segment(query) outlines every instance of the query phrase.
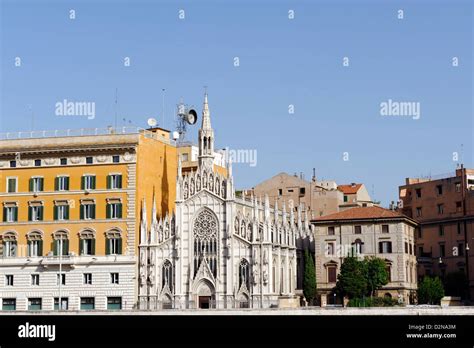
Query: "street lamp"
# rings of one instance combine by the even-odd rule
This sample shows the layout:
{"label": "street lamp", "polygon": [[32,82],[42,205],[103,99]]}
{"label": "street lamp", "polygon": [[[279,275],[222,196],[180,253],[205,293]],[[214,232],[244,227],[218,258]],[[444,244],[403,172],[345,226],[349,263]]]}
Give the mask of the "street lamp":
{"label": "street lamp", "polygon": [[439,264],[442,264],[443,262],[441,257],[439,257]]}

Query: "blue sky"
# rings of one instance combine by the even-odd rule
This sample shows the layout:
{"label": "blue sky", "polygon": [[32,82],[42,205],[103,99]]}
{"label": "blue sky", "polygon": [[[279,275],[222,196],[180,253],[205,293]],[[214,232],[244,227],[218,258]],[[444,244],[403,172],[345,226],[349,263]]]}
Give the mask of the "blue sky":
{"label": "blue sky", "polygon": [[[43,1],[1,0],[1,49],[0,132],[6,131],[105,127],[114,123],[114,89],[118,88],[118,125],[129,124],[145,127],[148,117],[156,117],[164,128],[173,128],[175,107],[181,97],[202,111],[203,85],[208,86],[210,108],[217,148],[257,149],[257,167],[236,163],[234,172],[237,188],[249,187],[280,172],[304,172],[308,180],[315,166],[318,179],[334,179],[339,183],[364,182],[373,196],[385,205],[398,197],[398,186],[403,184],[406,177],[450,172],[456,168],[452,153],[463,149],[463,163],[473,168],[473,8],[470,1],[311,1],[307,0],[275,1],[197,1]],[[63,100],[96,102],[96,118],[55,116],[55,103]],[[420,103],[421,116],[418,120],[405,116],[380,116],[380,103],[389,100]],[[164,125],[162,121],[162,88],[166,89]],[[458,57],[460,66],[452,67],[452,57]],[[397,19],[399,8],[404,10],[404,20]],[[21,57],[21,67],[15,67],[15,57]],[[130,67],[124,67],[124,57],[130,57]],[[349,57],[349,67],[343,67],[343,57]],[[196,126],[187,136],[195,140]],[[185,10],[185,19],[179,19],[179,9]],[[289,104],[294,105],[295,114],[288,114]],[[76,18],[71,20],[68,13],[75,9]],[[288,10],[294,10],[294,19],[288,19]],[[349,152],[349,161],[343,161],[343,152]],[[234,67],[234,56],[239,58],[240,66]]]}

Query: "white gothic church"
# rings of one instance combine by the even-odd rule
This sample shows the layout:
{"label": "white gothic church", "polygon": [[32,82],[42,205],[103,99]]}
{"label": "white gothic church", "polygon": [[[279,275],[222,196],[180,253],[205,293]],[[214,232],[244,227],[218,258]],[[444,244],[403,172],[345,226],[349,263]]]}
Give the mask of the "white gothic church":
{"label": "white gothic church", "polygon": [[199,130],[199,157],[197,171],[182,174],[180,159],[178,165],[175,211],[174,216],[158,219],[153,199],[152,218],[149,229],[146,217],[146,202],[142,202],[142,212],[140,234],[138,298],[140,309],[191,308],[261,308],[277,306],[283,302],[296,299],[297,278],[302,276],[301,250],[303,243],[311,243],[313,239],[307,215],[290,208],[288,213],[285,206],[278,210],[277,204],[272,208],[267,197],[247,199],[235,197],[231,162],[227,163],[227,176],[220,175],[214,169],[214,132],[212,128],[206,93],[202,115],[202,124]]}

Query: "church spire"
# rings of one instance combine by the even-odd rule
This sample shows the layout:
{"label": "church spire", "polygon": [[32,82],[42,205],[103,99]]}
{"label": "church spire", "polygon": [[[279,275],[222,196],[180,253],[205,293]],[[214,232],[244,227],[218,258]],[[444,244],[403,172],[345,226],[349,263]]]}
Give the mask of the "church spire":
{"label": "church spire", "polygon": [[214,154],[214,134],[213,130],[211,126],[210,114],[208,102],[208,95],[206,90],[204,97],[204,102],[202,114],[202,123],[201,127],[198,132],[199,148],[199,166],[209,168],[207,169],[213,170]]}

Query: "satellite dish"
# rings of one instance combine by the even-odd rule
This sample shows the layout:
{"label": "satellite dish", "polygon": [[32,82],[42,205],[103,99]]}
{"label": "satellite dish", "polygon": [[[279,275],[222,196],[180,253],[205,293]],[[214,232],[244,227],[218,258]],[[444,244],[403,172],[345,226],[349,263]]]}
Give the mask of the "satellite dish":
{"label": "satellite dish", "polygon": [[179,139],[179,132],[175,131],[173,133],[173,138],[175,141]]}
{"label": "satellite dish", "polygon": [[147,124],[151,127],[155,127],[157,124],[157,120],[154,118],[150,118],[147,120]]}
{"label": "satellite dish", "polygon": [[186,116],[186,120],[188,124],[193,125],[197,122],[197,114],[195,110],[194,109],[190,109],[188,112],[188,114]]}

